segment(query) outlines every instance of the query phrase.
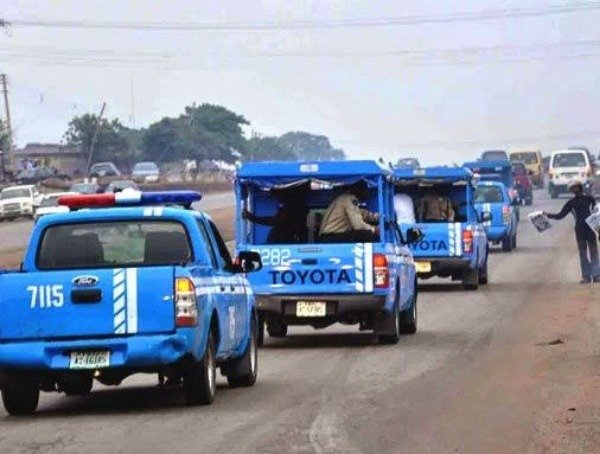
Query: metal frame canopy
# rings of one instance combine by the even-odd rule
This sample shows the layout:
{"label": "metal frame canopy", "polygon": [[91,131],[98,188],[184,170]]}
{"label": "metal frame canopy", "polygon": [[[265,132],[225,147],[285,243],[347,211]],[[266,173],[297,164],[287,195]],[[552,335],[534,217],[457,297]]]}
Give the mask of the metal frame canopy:
{"label": "metal frame canopy", "polygon": [[334,186],[349,185],[363,180],[371,186],[375,186],[380,178],[392,176],[390,170],[372,160],[350,160],[348,161],[309,161],[305,162],[289,161],[251,162],[243,164],[236,174],[238,182],[244,185],[251,185],[263,188],[280,188],[309,183],[313,186]]}
{"label": "metal frame canopy", "polygon": [[395,185],[425,185],[449,183],[456,184],[474,183],[474,174],[470,169],[463,167],[435,166],[415,169],[403,168],[396,168],[393,173],[393,177]]}

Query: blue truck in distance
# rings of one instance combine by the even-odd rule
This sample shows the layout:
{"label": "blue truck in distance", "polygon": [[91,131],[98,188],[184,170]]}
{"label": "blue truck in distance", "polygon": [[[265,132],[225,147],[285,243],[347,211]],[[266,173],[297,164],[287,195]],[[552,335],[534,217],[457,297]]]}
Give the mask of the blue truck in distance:
{"label": "blue truck in distance", "polygon": [[513,250],[517,247],[517,230],[518,222],[516,212],[515,202],[511,200],[507,189],[503,183],[495,181],[481,181],[477,183],[475,191],[475,206],[481,217],[484,212],[491,213],[491,220],[485,222],[486,233],[489,241],[494,244],[501,244],[503,252],[509,252]]}
{"label": "blue truck in distance", "polygon": [[189,206],[201,196],[193,192],[163,192],[149,193],[127,190],[116,194],[76,195],[61,197],[60,203],[69,206],[71,212],[45,216],[34,226],[21,270],[0,272],[0,302],[3,312],[0,322],[0,384],[4,406],[10,415],[30,414],[37,408],[40,391],[57,391],[72,395],[86,395],[91,391],[94,380],[106,385],[119,385],[127,376],[137,373],[156,373],[165,385],[180,388],[188,404],[211,404],[215,396],[217,366],[233,386],[252,386],[256,380],[257,368],[255,300],[244,273],[260,269],[260,258],[255,252],[240,252],[237,265],[233,263],[218,230],[208,215],[172,204]]}
{"label": "blue truck in distance", "polygon": [[436,276],[443,277],[450,277],[454,280],[461,280],[464,288],[475,290],[482,284],[488,284],[488,243],[483,223],[490,220],[491,213],[477,213],[474,202],[475,182],[471,171],[467,168],[438,166],[416,169],[396,168],[393,175],[396,193],[410,196],[414,207],[418,207],[420,199],[426,195],[434,195],[450,202],[455,213],[454,221],[442,220],[420,219],[418,210],[414,209],[415,223],[400,223],[403,232],[416,227],[422,234],[421,240],[410,245],[414,257],[418,277],[425,279]]}
{"label": "blue truck in distance", "polygon": [[[316,329],[324,328],[337,322],[352,325],[358,324],[361,330],[373,330],[380,343],[397,343],[401,334],[411,334],[417,331],[417,293],[415,269],[412,254],[407,246],[419,233],[414,231],[401,233],[394,221],[393,202],[393,186],[390,172],[373,161],[325,161],[321,162],[276,162],[246,163],[238,171],[235,185],[236,201],[236,237],[238,250],[252,250],[260,252],[263,268],[249,277],[255,293],[258,313],[270,337],[286,337],[289,325],[310,325]],[[379,221],[379,240],[371,242],[349,242],[339,243],[323,242],[318,234],[323,214],[331,202],[349,186],[358,182],[368,185],[368,195],[364,208],[381,214]],[[246,209],[258,216],[272,216],[278,211],[278,202],[274,195],[275,190],[292,190],[300,184],[309,185],[310,189],[305,196],[307,211],[307,241],[303,243],[271,244],[268,240],[269,227],[248,221],[240,214]],[[302,203],[298,196],[298,210]]]}

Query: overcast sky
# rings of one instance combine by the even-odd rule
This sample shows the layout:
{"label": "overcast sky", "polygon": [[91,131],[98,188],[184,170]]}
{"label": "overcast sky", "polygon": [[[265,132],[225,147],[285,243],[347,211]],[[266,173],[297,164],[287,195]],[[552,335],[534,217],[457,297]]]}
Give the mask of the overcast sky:
{"label": "overcast sky", "polygon": [[[108,117],[118,117],[125,125],[142,127],[167,115],[178,115],[186,104],[207,102],[221,104],[249,119],[252,129],[263,134],[281,134],[292,129],[328,135],[334,146],[344,148],[351,157],[387,157],[416,156],[426,163],[460,162],[488,148],[537,145],[544,151],[572,144],[588,144],[595,152],[600,142],[600,7],[589,11],[445,23],[425,20],[411,25],[269,30],[136,30],[14,26],[0,34],[0,71],[8,74],[16,143],[59,141],[71,116],[90,111],[97,112],[106,100]],[[429,18],[504,8],[508,10],[537,9],[574,2],[440,0],[423,2],[362,0],[354,1],[216,0],[212,1],[82,0],[22,1],[0,0],[0,19],[8,20],[133,22],[140,23],[240,23],[378,19],[419,16]],[[424,51],[398,54],[394,51]]]}

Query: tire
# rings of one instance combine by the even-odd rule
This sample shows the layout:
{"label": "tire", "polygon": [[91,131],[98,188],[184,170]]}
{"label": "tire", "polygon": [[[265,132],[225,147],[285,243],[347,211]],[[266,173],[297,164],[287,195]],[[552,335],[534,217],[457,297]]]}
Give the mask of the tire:
{"label": "tire", "polygon": [[502,251],[505,252],[511,252],[513,248],[513,238],[511,237],[504,237],[502,240]]}
{"label": "tire", "polygon": [[417,333],[418,317],[417,305],[418,299],[417,284],[415,281],[415,288],[413,297],[411,303],[410,309],[400,312],[400,334],[407,334],[411,335]]}
{"label": "tire", "polygon": [[392,312],[393,313],[387,314],[385,313],[379,316],[379,318],[376,323],[375,332],[379,343],[385,345],[391,345],[396,344],[400,341],[401,327],[399,305],[399,292],[397,289],[396,298]]}
{"label": "tire", "polygon": [[24,416],[34,413],[38,405],[40,392],[38,388],[33,386],[25,386],[27,387],[11,388],[6,388],[2,390],[2,401],[7,413],[13,416]]}
{"label": "tire", "polygon": [[531,206],[533,203],[533,196],[531,195],[529,196],[525,199],[525,205],[527,206]]}
{"label": "tire", "polygon": [[183,381],[183,387],[185,399],[188,405],[209,405],[213,403],[216,393],[216,350],[213,331],[211,331],[208,338],[206,348],[203,356],[200,361],[192,361],[188,366],[184,374]]}
{"label": "tire", "polygon": [[465,273],[462,280],[462,284],[465,289],[470,290],[477,290],[479,286],[479,269],[473,269],[475,270],[468,269]]}
{"label": "tire", "polygon": [[517,247],[517,235],[515,234],[512,239],[512,245],[513,249],[516,249]]}
{"label": "tire", "polygon": [[553,186],[552,185],[549,189],[549,191],[551,199],[555,199],[559,196],[558,195],[556,188]]}
{"label": "tire", "polygon": [[488,275],[488,267],[489,253],[489,249],[486,253],[486,259],[483,267],[480,271],[479,269],[478,279],[478,283],[481,285],[487,285],[489,280]]}
{"label": "tire", "polygon": [[226,372],[226,376],[230,387],[249,387],[254,385],[256,381],[257,375],[257,324],[254,318],[251,322],[250,333],[248,344],[244,353],[241,357],[230,361],[225,368]]}
{"label": "tire", "polygon": [[258,313],[257,314],[257,329],[256,344],[258,348],[262,348],[264,345],[264,337],[265,325],[262,314]]}
{"label": "tire", "polygon": [[287,336],[288,327],[281,318],[277,317],[267,321],[266,324],[266,329],[270,337],[277,338],[283,338]]}

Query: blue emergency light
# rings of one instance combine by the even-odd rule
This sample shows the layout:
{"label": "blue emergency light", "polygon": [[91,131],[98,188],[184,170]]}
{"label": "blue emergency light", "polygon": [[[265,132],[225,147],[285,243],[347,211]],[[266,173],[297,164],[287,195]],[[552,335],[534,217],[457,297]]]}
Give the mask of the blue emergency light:
{"label": "blue emergency light", "polygon": [[82,208],[103,207],[133,206],[152,205],[180,205],[188,207],[193,203],[201,200],[202,194],[196,191],[159,191],[143,192],[135,190],[125,190],[121,192],[108,194],[80,194],[66,195],[59,197],[58,201],[59,205],[67,206],[72,209]]}

